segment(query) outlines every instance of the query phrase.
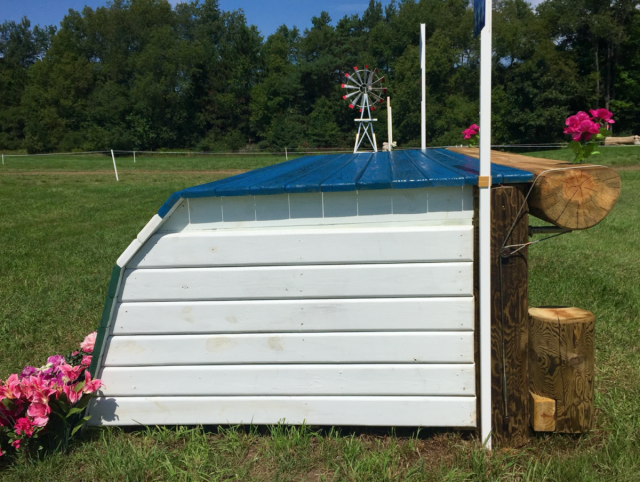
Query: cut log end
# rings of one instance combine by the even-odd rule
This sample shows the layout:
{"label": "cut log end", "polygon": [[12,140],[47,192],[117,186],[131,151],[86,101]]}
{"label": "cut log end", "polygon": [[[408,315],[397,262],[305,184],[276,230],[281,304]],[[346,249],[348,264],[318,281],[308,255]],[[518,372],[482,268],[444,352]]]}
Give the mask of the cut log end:
{"label": "cut log end", "polygon": [[530,425],[534,431],[547,432],[554,432],[556,429],[556,401],[549,398],[540,396],[532,392],[529,392]]}
{"label": "cut log end", "polygon": [[[528,199],[530,214],[562,228],[574,230],[586,229],[595,226],[607,216],[617,201],[621,188],[621,180],[617,172],[609,167],[593,165],[575,165],[570,163],[496,151],[492,151],[491,156],[492,163],[503,165],[531,172],[535,175],[535,181]],[[479,158],[478,148],[451,148],[450,150],[472,157]]]}
{"label": "cut log end", "polygon": [[528,200],[531,214],[562,228],[578,230],[593,227],[607,216],[617,201],[621,188],[621,180],[617,172],[610,168],[595,166],[585,166],[569,169],[544,172],[539,176]]}

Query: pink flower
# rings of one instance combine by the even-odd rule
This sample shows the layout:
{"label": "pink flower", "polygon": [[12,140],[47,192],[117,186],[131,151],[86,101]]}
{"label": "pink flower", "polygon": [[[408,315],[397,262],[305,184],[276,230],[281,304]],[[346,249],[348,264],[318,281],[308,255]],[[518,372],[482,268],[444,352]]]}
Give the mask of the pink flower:
{"label": "pink flower", "polygon": [[83,390],[76,391],[76,385],[65,385],[63,389],[64,393],[66,396],[70,404],[74,404],[78,402],[83,395]]}
{"label": "pink flower", "polygon": [[33,417],[33,425],[39,427],[45,427],[48,422],[49,417]]}
{"label": "pink flower", "polygon": [[85,369],[85,385],[83,388],[83,393],[91,393],[95,392],[103,386],[102,380],[98,379],[92,380],[89,371]]}
{"label": "pink flower", "polygon": [[66,382],[73,382],[77,380],[85,366],[78,366],[74,367],[70,365],[60,365],[59,369],[63,375],[63,380]]}
{"label": "pink flower", "polygon": [[16,434],[20,435],[23,433],[30,437],[33,435],[33,425],[31,421],[28,417],[23,417],[18,419],[15,425]]}
{"label": "pink flower", "polygon": [[593,117],[602,121],[606,123],[612,124],[616,122],[612,119],[613,113],[608,110],[604,108],[599,108],[601,109],[592,109],[589,111]]}
{"label": "pink flower", "polygon": [[[583,120],[578,123],[564,129],[564,134],[571,134],[574,141],[580,141],[582,140],[587,141],[591,139],[592,135],[598,134],[600,129],[599,125],[591,120],[587,119],[588,120]],[[570,121],[567,119],[567,123]]]}
{"label": "pink flower", "polygon": [[479,128],[480,129],[478,125],[474,124],[472,124],[469,128],[470,130],[474,130],[476,133],[479,132]]}
{"label": "pink flower", "polygon": [[20,382],[19,378],[17,374],[12,374],[7,380],[4,386],[0,385],[0,400],[5,398],[12,399],[19,399],[22,395],[22,390],[20,386]]}
{"label": "pink flower", "polygon": [[87,356],[83,356],[81,363],[81,364],[85,366],[89,366],[91,364],[92,356],[90,355],[85,355]]}
{"label": "pink flower", "polygon": [[581,111],[576,114],[576,115],[568,117],[566,120],[566,125],[570,127],[576,127],[582,122],[586,120],[591,120],[589,116],[586,112]]}
{"label": "pink flower", "polygon": [[73,353],[72,351],[72,356],[75,356],[79,354],[79,351],[74,351]]}
{"label": "pink flower", "polygon": [[86,353],[92,353],[94,348],[95,343],[97,334],[97,332],[93,332],[91,333],[85,337],[84,341],[80,344],[80,348]]}
{"label": "pink flower", "polygon": [[473,136],[478,134],[479,130],[479,126],[475,125],[477,124],[473,124],[468,128],[461,132],[464,136],[464,139],[469,139]]}
{"label": "pink flower", "polygon": [[[34,418],[34,423],[39,426],[44,426],[48,420],[48,416],[51,412],[51,408],[46,404],[35,402],[30,405],[27,411],[27,415]],[[44,425],[39,425],[40,422],[41,424],[44,420]],[[37,419],[38,423],[35,423]]]}
{"label": "pink flower", "polygon": [[23,379],[22,384],[25,396],[33,403],[47,404],[48,402],[49,396],[55,393],[55,381],[44,380],[40,375],[36,376],[33,376]]}
{"label": "pink flower", "polygon": [[19,449],[20,447],[21,440],[19,439],[16,440],[11,443],[11,444],[15,449]]}

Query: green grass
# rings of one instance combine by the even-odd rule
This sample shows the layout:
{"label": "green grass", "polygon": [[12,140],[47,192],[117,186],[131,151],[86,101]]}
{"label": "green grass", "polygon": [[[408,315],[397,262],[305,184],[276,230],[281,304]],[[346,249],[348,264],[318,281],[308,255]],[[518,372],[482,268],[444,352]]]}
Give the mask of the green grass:
{"label": "green grass", "polygon": [[[135,164],[132,154],[116,156],[116,164],[119,175],[124,175],[138,171],[187,171],[185,172],[220,170],[251,170],[285,161],[285,155],[257,154],[200,155],[202,154],[186,155],[160,154],[136,155]],[[86,154],[84,155],[53,155],[14,157],[5,157],[4,165],[0,165],[0,173],[55,171],[80,172],[93,171],[105,171],[112,176],[114,172],[113,161],[110,154]],[[300,156],[294,155],[289,155],[289,160]]]}
{"label": "green grass", "polygon": [[[565,235],[530,247],[531,305],[573,305],[592,311],[596,317],[596,394],[597,416],[595,430],[584,436],[536,435],[528,445],[516,450],[497,450],[487,456],[469,433],[453,431],[391,432],[344,429],[340,432],[313,428],[151,428],[143,430],[91,429],[73,443],[69,454],[53,453],[39,460],[0,458],[0,481],[91,481],[217,480],[460,481],[637,481],[640,464],[640,199],[640,171],[622,171],[623,189],[617,205],[604,221],[592,229]],[[98,324],[113,262],[173,191],[217,178],[209,173],[130,173],[117,184],[112,177],[99,174],[74,175],[0,174],[0,379],[28,364],[41,365],[49,355],[71,350]]]}
{"label": "green grass", "polygon": [[[640,146],[614,146],[604,147],[598,149],[600,154],[591,156],[587,162],[591,164],[597,164],[616,167],[640,165]],[[558,160],[572,162],[575,156],[570,149],[565,148],[563,149],[552,149],[541,151],[526,153],[514,148],[513,152],[524,154],[531,156]]]}

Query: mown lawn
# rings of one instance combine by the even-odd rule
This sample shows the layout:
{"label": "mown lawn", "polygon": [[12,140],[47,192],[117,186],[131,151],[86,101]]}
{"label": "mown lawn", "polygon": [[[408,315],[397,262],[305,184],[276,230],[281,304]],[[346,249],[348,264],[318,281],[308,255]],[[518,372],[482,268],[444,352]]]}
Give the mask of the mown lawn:
{"label": "mown lawn", "polygon": [[[137,430],[90,429],[73,443],[69,454],[52,453],[39,460],[0,458],[0,479],[9,481],[170,480],[196,480],[471,481],[636,481],[640,479],[640,229],[640,170],[622,171],[623,192],[614,210],[600,225],[586,231],[567,234],[530,247],[531,305],[574,305],[594,312],[597,322],[596,428],[585,436],[538,435],[525,447],[486,454],[469,433],[452,431],[399,431],[270,427],[247,428],[153,428]],[[138,173],[131,171],[117,184],[111,175],[98,173],[82,175],[0,174],[0,379],[28,364],[41,365],[48,355],[72,350],[99,320],[111,268],[119,255],[173,190],[216,179],[214,175],[202,173]]]}
{"label": "mown lawn", "polygon": [[[591,156],[587,163],[618,167],[627,166],[636,166],[640,165],[640,146],[624,145],[626,146],[611,146],[598,148],[600,154]],[[533,152],[519,152],[523,149],[513,149],[513,153],[519,153],[531,156],[572,162],[575,157],[572,150],[564,148],[565,149],[551,149]]]}

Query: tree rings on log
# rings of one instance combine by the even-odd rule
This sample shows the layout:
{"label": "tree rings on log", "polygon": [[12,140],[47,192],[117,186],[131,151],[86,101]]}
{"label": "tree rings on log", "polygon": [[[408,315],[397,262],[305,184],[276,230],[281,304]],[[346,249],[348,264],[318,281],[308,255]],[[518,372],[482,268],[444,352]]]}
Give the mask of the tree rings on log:
{"label": "tree rings on log", "polygon": [[607,216],[617,201],[621,188],[621,180],[617,172],[610,168],[595,166],[588,166],[580,167],[576,168],[543,172],[538,178],[528,200],[530,213],[535,216],[562,228],[575,230],[589,228],[597,224]]}
{"label": "tree rings on log", "polygon": [[594,344],[595,318],[590,312],[577,308],[530,308],[529,343],[529,375],[530,391],[539,396],[556,400],[556,432],[569,433],[583,433],[591,429],[594,415],[594,367],[595,349]]}
{"label": "tree rings on log", "polygon": [[[527,200],[530,214],[562,228],[574,230],[586,229],[594,226],[607,216],[617,201],[621,188],[621,179],[616,171],[605,166],[573,164],[565,162],[496,151],[491,151],[491,159],[492,163],[528,171],[535,175],[533,187],[529,184],[531,191]],[[450,148],[451,151],[477,158],[479,157],[478,148]]]}

